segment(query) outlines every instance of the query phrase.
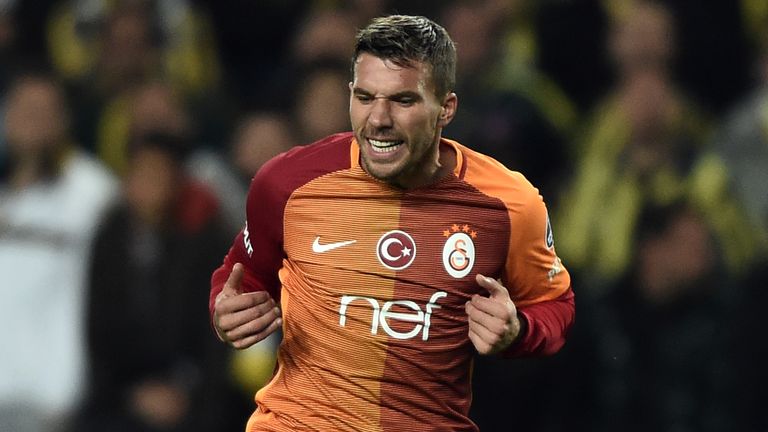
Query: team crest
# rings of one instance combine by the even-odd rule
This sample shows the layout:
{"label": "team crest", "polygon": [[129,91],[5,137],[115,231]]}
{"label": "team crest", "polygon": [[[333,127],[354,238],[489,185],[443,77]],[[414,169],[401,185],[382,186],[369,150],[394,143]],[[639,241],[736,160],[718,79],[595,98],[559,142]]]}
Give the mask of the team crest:
{"label": "team crest", "polygon": [[443,236],[447,238],[443,248],[442,259],[444,267],[450,276],[457,278],[462,278],[469,274],[474,264],[475,258],[475,248],[473,240],[477,237],[477,232],[471,229],[469,225],[463,225],[453,224],[451,228],[443,231]]}
{"label": "team crest", "polygon": [[377,257],[382,265],[392,270],[402,270],[411,265],[415,258],[416,252],[416,246],[414,240],[408,233],[398,230],[393,230],[382,235],[377,244]]}

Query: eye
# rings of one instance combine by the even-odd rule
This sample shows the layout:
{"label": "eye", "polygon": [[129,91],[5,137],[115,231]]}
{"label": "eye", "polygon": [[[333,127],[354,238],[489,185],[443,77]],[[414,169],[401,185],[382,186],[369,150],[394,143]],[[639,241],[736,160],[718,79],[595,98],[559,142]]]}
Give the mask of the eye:
{"label": "eye", "polygon": [[409,107],[415,104],[416,100],[415,98],[409,97],[403,97],[395,99],[395,102],[404,107]]}
{"label": "eye", "polygon": [[370,103],[373,99],[373,97],[369,95],[361,94],[356,94],[355,97],[361,104],[366,104]]}

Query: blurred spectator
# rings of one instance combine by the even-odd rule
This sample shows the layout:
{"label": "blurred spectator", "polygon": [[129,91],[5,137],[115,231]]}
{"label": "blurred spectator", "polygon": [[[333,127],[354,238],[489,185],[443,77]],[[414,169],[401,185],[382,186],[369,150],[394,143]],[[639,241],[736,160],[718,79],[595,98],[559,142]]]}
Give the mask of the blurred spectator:
{"label": "blurred spectator", "polygon": [[207,297],[208,279],[205,275],[222,260],[217,246],[226,247],[231,237],[219,220],[217,199],[205,187],[191,180],[184,174],[183,162],[190,149],[183,137],[165,134],[139,135],[131,144],[121,202],[111,210],[96,238],[91,262],[88,316],[89,344],[92,361],[91,389],[78,431],[194,431],[233,430],[229,420],[234,418],[227,377],[227,351],[211,337],[205,309],[198,307]]}
{"label": "blurred spectator", "polygon": [[[90,37],[93,41],[93,58],[90,65],[77,73],[67,74],[66,69],[60,65],[64,76],[70,75],[69,84],[77,115],[75,124],[81,141],[86,148],[101,155],[113,169],[119,172],[122,168],[119,161],[104,155],[107,147],[115,147],[124,152],[126,137],[115,137],[114,129],[121,127],[126,129],[128,121],[123,118],[130,105],[131,93],[140,85],[157,76],[160,62],[159,49],[154,42],[150,12],[144,2],[117,2],[117,7],[111,10],[100,25],[89,25],[82,24],[78,27],[93,33]],[[50,38],[57,43],[66,43],[67,37],[57,34],[57,25],[51,23]],[[63,58],[70,59],[78,58],[76,45],[71,48],[61,48]],[[101,14],[98,2],[92,3],[97,10],[91,11],[89,2],[83,2],[82,13]],[[74,16],[62,20],[70,23],[74,32],[76,20]],[[56,64],[56,47],[51,50]],[[75,3],[63,5],[74,7]],[[57,20],[55,12],[52,23]],[[63,54],[73,52],[71,56]]]}
{"label": "blurred spectator", "polygon": [[0,431],[58,431],[65,427],[72,411],[80,402],[87,361],[82,330],[86,274],[91,239],[105,207],[116,192],[115,181],[101,165],[82,154],[69,140],[69,114],[61,87],[48,75],[27,73],[17,77],[8,90],[4,120],[5,135],[0,137],[8,149],[8,158],[0,170],[0,272],[3,276],[2,293],[4,310],[0,323],[7,330],[0,352]]}
{"label": "blurred spectator", "polygon": [[765,188],[768,183],[768,32],[767,30],[763,48],[756,64],[757,85],[748,97],[732,110],[726,118],[724,124],[714,138],[715,148],[724,163],[731,178],[732,188],[745,208],[754,229],[753,236],[760,239],[764,252],[768,243],[768,199]]}
{"label": "blurred spectator", "polygon": [[[297,142],[287,118],[277,113],[263,112],[245,116],[240,122],[231,145],[230,157],[243,186],[241,197],[247,192],[247,187],[254,174],[270,159],[279,153],[289,150]],[[280,341],[280,335],[275,333],[260,343],[246,350],[241,350],[234,353],[232,368],[236,381],[246,396],[251,396],[271,379],[276,359],[276,349]],[[238,221],[238,228],[241,228],[244,222],[245,209],[243,200],[239,198],[237,206],[241,206]],[[229,199],[239,196],[230,192],[226,192]]]}
{"label": "blurred spectator", "polygon": [[295,145],[296,140],[287,118],[278,113],[263,112],[244,116],[239,123],[231,147],[231,158],[241,179],[248,183],[261,166],[277,154],[288,150]]}
{"label": "blurred spectator", "polygon": [[[53,60],[70,85],[70,91],[78,112],[77,127],[81,140],[87,148],[100,154],[112,168],[120,172],[123,162],[119,159],[127,141],[126,132],[135,98],[142,98],[141,90],[149,83],[162,82],[168,94],[173,95],[174,110],[183,105],[187,115],[193,113],[197,116],[195,123],[197,135],[215,142],[215,135],[223,126],[227,103],[217,91],[218,64],[210,40],[206,36],[208,25],[186,1],[156,0],[125,0],[114,2],[74,0],[63,4],[53,15],[49,27],[49,42]],[[160,123],[167,118],[163,117],[155,121]]]}
{"label": "blurred spectator", "polygon": [[176,135],[192,135],[191,123],[184,104],[166,83],[158,81],[153,81],[138,85],[129,92],[111,101],[105,108],[98,127],[97,153],[116,173],[123,173],[126,167],[127,148],[130,137],[150,133],[161,132]]}
{"label": "blurred spectator", "polygon": [[708,224],[715,232],[729,269],[741,268],[754,250],[747,228],[739,217],[731,200],[721,200],[725,177],[720,165],[713,163],[705,149],[708,126],[698,108],[682,94],[670,75],[669,65],[675,50],[673,23],[667,10],[657,3],[637,2],[631,11],[617,20],[610,42],[611,51],[619,76],[617,86],[604,103],[597,109],[580,142],[575,178],[563,197],[554,225],[558,226],[560,254],[575,272],[587,278],[593,295],[612,285],[629,267],[637,251],[634,236],[639,216],[646,206],[659,206],[683,199],[702,210]]}
{"label": "blurred spectator", "polygon": [[[78,80],[88,77],[97,69],[102,69],[101,77],[107,80],[116,79],[123,81],[142,76],[148,70],[158,71],[180,94],[193,95],[208,91],[216,87],[220,73],[210,20],[199,7],[186,0],[65,0],[60,2],[51,14],[48,25],[48,44],[52,60],[59,73],[67,80]],[[105,85],[119,85],[128,83],[110,82]]]}
{"label": "blurred spectator", "polygon": [[[110,135],[108,127],[101,130],[105,132],[99,142],[99,153],[106,161],[115,161],[114,166],[121,166],[120,160],[127,156],[127,143],[131,136],[140,136],[155,133],[162,133],[179,136],[189,137],[193,135],[192,124],[184,103],[167,83],[159,81],[153,81],[137,86],[131,96],[124,118],[120,118],[119,112],[111,112],[115,117],[109,117],[104,120],[113,120],[117,129],[111,131],[119,135]],[[128,124],[127,130],[119,130],[120,126],[124,121]],[[115,144],[125,143],[121,151]],[[108,122],[104,122],[104,126],[108,126]]]}
{"label": "blurred spectator", "polygon": [[320,61],[327,61],[348,62],[351,57],[353,45],[350,41],[354,40],[356,29],[355,17],[344,9],[329,8],[323,9],[309,10],[303,23],[295,33],[296,37],[293,50],[293,62],[300,66]]}
{"label": "blurred spectator", "polygon": [[[277,57],[270,65],[259,64],[256,77],[249,77],[239,82],[241,88],[235,89],[237,93],[250,95],[243,111],[255,111],[272,110],[291,111],[295,108],[295,116],[300,118],[302,106],[298,100],[306,101],[307,97],[300,92],[304,89],[313,90],[324,85],[318,83],[323,78],[309,75],[320,75],[322,70],[328,72],[341,66],[346,86],[349,81],[349,60],[352,55],[352,47],[350,43],[356,32],[355,11],[318,2],[314,7],[305,7],[293,11],[289,21],[295,25],[296,30],[286,35],[280,34],[281,39],[275,41],[277,47],[283,46],[284,52],[270,53],[268,58]],[[250,56],[250,51],[258,51],[258,47],[243,47]],[[329,102],[333,108],[339,96],[337,93]],[[315,104],[321,104],[325,101],[311,101]],[[252,43],[256,45],[263,44],[260,40]]]}
{"label": "blurred spectator", "polygon": [[658,207],[648,207],[640,217],[635,233],[638,252],[634,266],[628,268],[614,289],[601,300],[586,321],[595,328],[597,355],[594,384],[597,391],[597,403],[590,413],[590,431],[720,431],[733,429],[728,410],[730,400],[723,382],[729,372],[727,358],[724,308],[720,296],[724,276],[718,263],[717,251],[712,234],[702,216],[685,204],[675,203]]}
{"label": "blurred spectator", "polygon": [[579,153],[576,176],[563,197],[554,225],[558,227],[558,245],[561,256],[581,282],[582,331],[568,342],[580,353],[576,359],[595,391],[586,430],[742,430],[733,414],[735,373],[731,357],[736,351],[728,340],[732,335],[731,308],[733,292],[739,290],[732,276],[745,270],[756,256],[757,238],[733,196],[728,193],[728,171],[707,146],[710,128],[701,113],[672,78],[671,65],[676,49],[672,15],[659,3],[633,2],[625,12],[611,15],[616,19],[609,45],[616,66],[617,82],[613,93],[598,108],[574,154]]}
{"label": "blurred spectator", "polygon": [[222,207],[222,212],[232,230],[233,237],[242,226],[245,219],[245,204],[241,197],[247,193],[248,186],[253,176],[264,163],[277,154],[288,150],[298,142],[287,118],[278,112],[261,112],[244,115],[239,121],[232,136],[228,153],[223,157],[219,153],[203,150],[196,151],[190,157],[187,167],[191,175],[209,186],[216,194]]}
{"label": "blurred spectator", "polygon": [[768,361],[768,350],[763,343],[755,343],[755,330],[763,328],[761,309],[767,299],[765,288],[768,284],[768,201],[766,190],[768,183],[768,30],[756,63],[756,85],[747,97],[731,110],[714,139],[714,143],[717,154],[729,174],[729,188],[722,192],[737,197],[748,216],[750,236],[759,242],[759,251],[749,273],[739,280],[739,289],[731,291],[729,301],[734,306],[729,316],[733,324],[729,327],[731,338],[730,351],[733,357],[733,369],[737,374],[732,387],[735,397],[739,401],[734,418],[739,420],[739,430],[765,430],[768,426],[768,417],[763,409],[768,381],[765,365]]}
{"label": "blurred spectator", "polygon": [[[637,424],[660,425],[673,417],[690,426],[683,407],[704,406],[705,398],[690,397],[691,388],[720,395],[712,380],[730,380],[721,405],[733,415],[724,430],[767,430],[768,419],[761,408],[766,397],[768,350],[757,340],[768,278],[768,201],[764,192],[768,179],[768,54],[759,58],[760,84],[748,94],[746,51],[768,46],[768,1],[715,2],[602,0],[597,2],[509,0],[452,1],[356,0],[307,0],[202,2],[191,0],[0,0],[0,152],[0,274],[8,275],[6,327],[15,329],[0,354],[0,431],[46,430],[43,424],[62,423],[78,400],[81,371],[88,366],[80,352],[79,284],[90,231],[114,185],[108,174],[74,149],[79,146],[100,155],[119,173],[131,172],[128,151],[130,136],[153,134],[194,137],[195,148],[185,167],[188,174],[214,190],[229,233],[243,224],[241,191],[266,157],[324,134],[322,129],[347,129],[348,100],[326,91],[347,84],[350,35],[373,16],[389,13],[424,14],[447,26],[459,50],[459,117],[445,132],[521,171],[553,201],[563,181],[570,180],[553,221],[559,250],[576,280],[581,318],[559,356],[535,364],[520,360],[513,366],[485,357],[476,362],[474,416],[484,430],[501,430],[508,405],[522,406],[516,425],[533,430],[598,430],[613,418],[625,422],[628,402],[656,414]],[[47,139],[65,129],[50,111],[56,95],[28,110],[31,121],[19,121],[20,101],[32,102],[31,94],[56,94],[34,76],[13,81],[15,70],[47,57],[68,87],[75,140]],[[220,368],[251,393],[271,373],[271,352],[241,351]],[[731,108],[711,140],[700,105],[719,115],[724,107]],[[711,345],[712,355],[701,353],[715,323],[728,335],[727,349]],[[693,268],[711,276],[696,289],[680,280]],[[691,245],[706,232],[715,260]],[[578,125],[580,112],[589,109],[610,90],[584,126]],[[658,389],[658,405],[647,405],[643,388]],[[223,86],[240,105],[234,113],[217,87]],[[685,361],[691,368],[672,383],[671,375]],[[664,300],[647,295],[649,286],[663,287]],[[702,416],[718,426],[720,407]],[[728,356],[730,373],[723,372],[717,350]],[[678,360],[661,345],[681,344]],[[730,278],[721,284],[717,267],[725,265]],[[30,298],[45,303],[29,313]],[[659,369],[654,377],[638,358]],[[681,263],[681,253],[703,260]],[[562,408],[556,413],[539,411],[553,404]],[[652,321],[645,328],[631,320]],[[632,430],[626,422],[612,426]],[[673,272],[672,262],[686,271]],[[704,260],[715,266],[701,270]]]}
{"label": "blurred spectator", "polygon": [[296,91],[296,96],[294,100],[294,116],[296,124],[300,133],[299,142],[305,144],[339,131],[351,130],[349,119],[349,85],[350,79],[348,66],[349,61],[342,64],[325,62],[308,65],[299,73],[302,77],[302,83]]}
{"label": "blurred spectator", "polygon": [[541,13],[542,5],[530,0],[487,0],[484,12],[496,26],[502,26],[502,33],[501,72],[497,78],[499,90],[517,93],[529,100],[548,124],[560,135],[569,139],[573,133],[578,115],[577,107],[560,87],[540,66],[540,29],[535,17]]}
{"label": "blurred spectator", "polygon": [[[743,24],[740,14],[740,1],[723,1],[692,3],[686,0],[650,0],[663,5],[668,11],[671,19],[674,23],[676,51],[674,61],[670,66],[676,79],[676,84],[691,98],[710,113],[719,114],[742,95],[746,89],[748,62]],[[634,12],[637,0],[600,0],[614,21],[623,19]],[[649,34],[649,39],[655,37]]]}
{"label": "blurred spectator", "polygon": [[[207,150],[197,151],[191,156],[187,167],[192,176],[209,186],[216,194],[222,205],[232,236],[242,228],[245,218],[245,202],[240,198],[246,194],[251,179],[264,163],[279,153],[289,150],[297,141],[287,117],[277,112],[255,112],[244,116],[240,119],[232,138],[227,159]],[[271,379],[276,361],[276,349],[280,341],[280,335],[276,333],[249,349],[234,351],[229,369],[237,386],[241,390],[242,400],[251,400],[254,394]]]}
{"label": "blurred spectator", "polygon": [[575,113],[563,93],[536,69],[535,41],[530,16],[534,4],[525,0],[506,2],[486,0],[479,3],[457,2],[445,6],[443,22],[456,43],[458,59],[457,70],[457,92],[461,114],[446,130],[447,136],[469,144],[473,148],[492,156],[511,169],[521,171],[546,196],[556,198],[563,171],[567,170],[565,141],[575,120]]}

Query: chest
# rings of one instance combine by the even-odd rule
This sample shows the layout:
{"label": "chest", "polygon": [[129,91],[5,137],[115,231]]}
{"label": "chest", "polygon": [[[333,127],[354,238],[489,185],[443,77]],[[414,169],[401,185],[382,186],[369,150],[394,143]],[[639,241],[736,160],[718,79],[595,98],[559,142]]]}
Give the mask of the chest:
{"label": "chest", "polygon": [[474,280],[477,273],[499,278],[507,258],[510,230],[509,218],[505,207],[457,181],[426,191],[398,192],[350,179],[349,184],[331,191],[319,185],[307,187],[294,193],[286,208],[284,220],[284,248],[289,261],[313,295],[366,302],[381,311],[393,307],[425,311],[438,300],[444,307],[462,308],[471,295],[482,292]]}

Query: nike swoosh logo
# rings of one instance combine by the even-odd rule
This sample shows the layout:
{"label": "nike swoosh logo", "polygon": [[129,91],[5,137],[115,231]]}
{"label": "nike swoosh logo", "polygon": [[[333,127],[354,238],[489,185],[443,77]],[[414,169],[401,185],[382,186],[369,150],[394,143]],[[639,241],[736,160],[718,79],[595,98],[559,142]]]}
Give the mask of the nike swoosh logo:
{"label": "nike swoosh logo", "polygon": [[350,245],[357,242],[355,240],[351,240],[339,242],[324,244],[320,244],[320,236],[315,238],[315,239],[312,245],[313,252],[318,253],[323,253],[342,247]]}

